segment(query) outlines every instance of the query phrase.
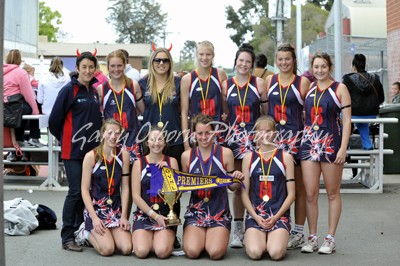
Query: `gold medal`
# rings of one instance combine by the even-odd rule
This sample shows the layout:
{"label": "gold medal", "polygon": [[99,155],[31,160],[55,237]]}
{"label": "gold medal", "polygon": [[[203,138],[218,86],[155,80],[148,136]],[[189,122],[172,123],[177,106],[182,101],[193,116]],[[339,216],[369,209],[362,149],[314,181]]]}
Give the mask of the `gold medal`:
{"label": "gold medal", "polygon": [[282,126],[286,124],[286,121],[282,119],[281,121],[280,119],[280,123]]}
{"label": "gold medal", "polygon": [[163,128],[164,124],[162,121],[161,121],[157,123],[157,125],[159,128]]}
{"label": "gold medal", "polygon": [[157,210],[155,211],[159,210],[159,205],[156,203],[152,205],[153,210]]}
{"label": "gold medal", "polygon": [[314,125],[313,129],[316,131],[320,130],[319,129],[319,126],[318,125]]}
{"label": "gold medal", "polygon": [[270,198],[269,197],[268,195],[264,195],[263,198],[263,199],[264,202],[268,202]]}
{"label": "gold medal", "polygon": [[111,198],[109,197],[106,202],[107,204],[112,205],[113,202]]}
{"label": "gold medal", "polygon": [[207,198],[206,196],[204,199],[204,203],[205,201],[207,203],[209,200],[208,196]]}
{"label": "gold medal", "polygon": [[241,122],[240,125],[240,127],[244,128],[246,125],[244,122]]}

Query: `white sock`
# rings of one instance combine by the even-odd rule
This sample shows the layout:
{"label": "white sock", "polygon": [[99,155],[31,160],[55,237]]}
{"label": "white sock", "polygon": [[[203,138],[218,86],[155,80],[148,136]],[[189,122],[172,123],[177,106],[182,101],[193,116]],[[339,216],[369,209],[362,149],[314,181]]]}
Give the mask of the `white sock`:
{"label": "white sock", "polygon": [[302,234],[303,236],[304,225],[295,224],[293,230],[292,229],[292,234]]}
{"label": "white sock", "polygon": [[326,239],[332,239],[330,240],[334,241],[334,235],[332,235],[328,234],[326,237]]}
{"label": "white sock", "polygon": [[88,240],[89,234],[90,232],[88,230],[84,230],[84,237],[87,241]]}

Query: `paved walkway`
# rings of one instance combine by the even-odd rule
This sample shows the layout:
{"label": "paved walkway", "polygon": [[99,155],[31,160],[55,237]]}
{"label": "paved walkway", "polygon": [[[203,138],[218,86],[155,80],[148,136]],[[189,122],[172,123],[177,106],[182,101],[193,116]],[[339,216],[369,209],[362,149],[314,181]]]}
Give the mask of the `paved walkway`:
{"label": "paved walkway", "polygon": [[[298,250],[289,251],[284,261],[278,262],[271,262],[267,256],[261,261],[251,261],[246,255],[243,249],[229,249],[225,258],[215,263],[219,265],[243,265],[247,264],[256,265],[274,264],[289,265],[400,265],[400,175],[385,176],[384,194],[343,194],[343,211],[336,237],[337,251],[331,255],[303,254]],[[157,265],[199,265],[199,263],[211,263],[206,255],[198,260],[191,260],[184,257],[172,257],[166,260],[159,260],[153,256],[141,261],[133,255],[126,257],[120,255],[104,258],[97,254],[93,248],[85,248],[82,253],[67,252],[61,249],[60,229],[47,231],[35,231],[29,236],[5,236],[6,260],[6,265],[114,265],[133,265],[146,262],[146,266]],[[5,190],[4,195],[4,201],[19,197],[26,199],[33,203],[39,203],[47,205],[55,210],[59,219],[57,226],[61,229],[61,213],[66,191],[27,191]],[[326,194],[321,194],[319,204],[320,208],[319,231],[322,237],[327,232],[327,205]],[[188,194],[184,194],[182,201],[182,207],[186,206],[188,199]],[[182,233],[180,228],[178,235]]]}

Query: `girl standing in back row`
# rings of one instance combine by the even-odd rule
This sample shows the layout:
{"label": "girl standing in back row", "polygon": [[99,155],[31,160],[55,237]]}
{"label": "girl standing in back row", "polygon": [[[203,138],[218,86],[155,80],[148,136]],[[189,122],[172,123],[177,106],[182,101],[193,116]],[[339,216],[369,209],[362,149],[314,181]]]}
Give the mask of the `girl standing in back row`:
{"label": "girl standing in back row", "polygon": [[[252,46],[248,44],[243,44],[236,53],[234,64],[235,62],[236,75],[223,83],[223,97],[228,106],[229,113],[228,120],[231,134],[226,135],[226,142],[228,146],[233,152],[235,160],[235,169],[238,170],[242,168],[242,160],[246,153],[255,150],[255,145],[253,141],[254,137],[254,128],[255,122],[262,113],[267,113],[266,85],[265,80],[250,74],[253,67],[255,59],[255,55]],[[243,248],[243,223],[244,209],[241,198],[241,192],[239,188],[234,194],[233,199],[233,209],[234,219],[233,228],[234,232],[230,247]]]}
{"label": "girl standing in back row", "polygon": [[291,233],[288,245],[288,249],[300,248],[305,242],[303,231],[306,217],[306,208],[305,204],[306,196],[302,177],[301,173],[299,151],[303,128],[304,128],[303,119],[303,109],[304,99],[310,84],[308,79],[297,75],[297,61],[294,48],[287,44],[283,44],[278,47],[276,55],[276,63],[279,70],[279,74],[272,75],[267,77],[266,81],[268,85],[268,115],[274,118],[277,125],[277,133],[276,142],[278,148],[290,153],[293,157],[295,161],[296,199],[295,200],[295,225]]}
{"label": "girl standing in back row", "polygon": [[340,217],[342,206],[340,191],[343,170],[349,138],[351,130],[351,99],[346,86],[339,82],[330,80],[330,76],[333,66],[330,56],[325,53],[317,53],[312,59],[311,63],[314,76],[317,80],[307,94],[305,100],[305,126],[300,150],[301,158],[301,164],[305,189],[307,197],[306,204],[307,218],[310,235],[306,244],[300,249],[304,253],[312,253],[318,249],[317,223],[318,219],[318,204],[320,177],[322,173],[327,193],[328,199],[328,235],[324,238],[324,242],[319,249],[319,253],[328,254],[332,253],[336,247],[334,237]]}
{"label": "girl standing in back row", "polygon": [[217,122],[221,121],[223,112],[222,103],[222,84],[227,78],[226,74],[224,70],[213,67],[213,60],[215,56],[214,47],[212,43],[208,41],[203,41],[197,44],[196,54],[197,68],[183,77],[181,83],[181,105],[182,127],[184,138],[185,151],[190,148],[189,144],[189,121],[188,116],[193,117],[200,113],[209,115]]}

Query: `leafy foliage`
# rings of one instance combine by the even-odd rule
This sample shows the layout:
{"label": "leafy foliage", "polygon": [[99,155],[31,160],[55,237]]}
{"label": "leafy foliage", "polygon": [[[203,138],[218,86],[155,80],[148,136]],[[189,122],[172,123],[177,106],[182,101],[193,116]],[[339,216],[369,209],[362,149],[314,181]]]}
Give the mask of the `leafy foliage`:
{"label": "leafy foliage", "polygon": [[186,40],[188,41],[185,41],[183,49],[181,51],[181,59],[184,60],[194,61],[195,59],[195,53],[197,44],[196,42],[191,40]]}
{"label": "leafy foliage", "polygon": [[[265,53],[269,59],[269,63],[272,64],[272,58],[274,58],[274,52],[276,48],[276,28],[273,21],[268,18],[268,0],[242,0],[242,5],[236,12],[231,5],[226,8],[227,24],[227,28],[231,29],[233,33],[230,37],[239,47],[245,40],[245,35],[251,35],[250,43],[253,45],[256,53]],[[302,30],[303,28],[302,41],[305,43],[310,43],[315,39],[319,32],[324,31],[324,25],[329,12],[321,8],[329,5],[333,0],[312,1],[318,3],[318,7],[314,4],[308,3],[302,7]],[[291,18],[285,23],[283,36],[284,42],[288,42],[294,45],[296,41],[296,7],[292,5]]]}
{"label": "leafy foliage", "polygon": [[52,11],[49,6],[46,6],[45,2],[40,1],[39,4],[39,35],[43,35],[48,37],[48,41],[51,42],[57,42],[57,34],[59,33],[59,29],[58,25],[62,24],[61,18],[62,16],[60,12],[56,11]]}
{"label": "leafy foliage", "polygon": [[167,16],[167,14],[161,12],[161,5],[154,0],[109,0],[115,4],[108,9],[111,11],[109,16],[106,18],[107,22],[112,24],[118,35],[118,39],[116,42],[121,43],[125,42],[130,43],[146,43],[155,42],[163,37],[165,31]]}
{"label": "leafy foliage", "polygon": [[311,3],[318,7],[323,8],[328,11],[330,11],[333,5],[334,1],[335,0],[307,0],[308,3]]}

